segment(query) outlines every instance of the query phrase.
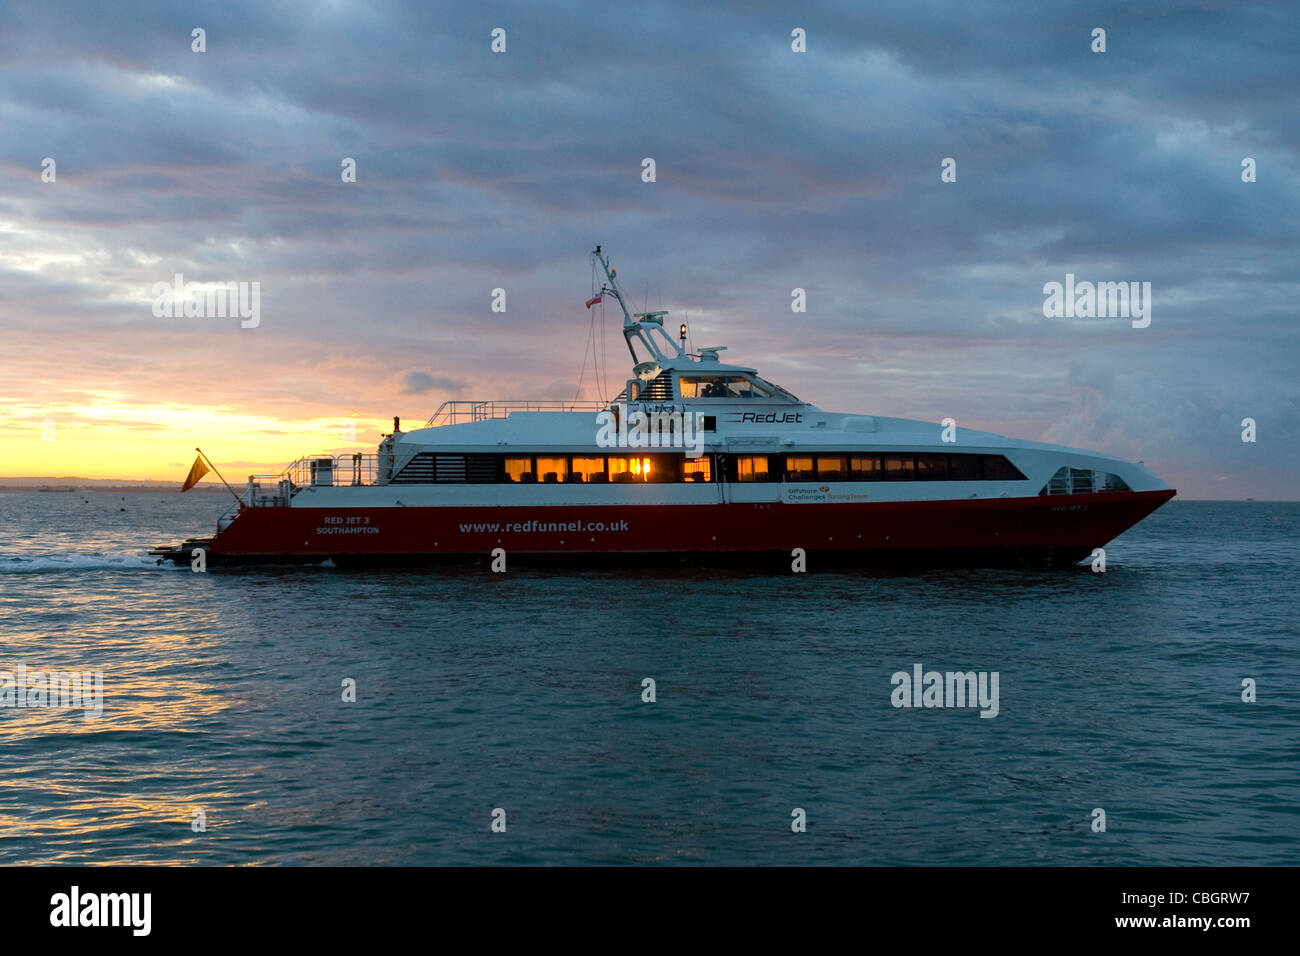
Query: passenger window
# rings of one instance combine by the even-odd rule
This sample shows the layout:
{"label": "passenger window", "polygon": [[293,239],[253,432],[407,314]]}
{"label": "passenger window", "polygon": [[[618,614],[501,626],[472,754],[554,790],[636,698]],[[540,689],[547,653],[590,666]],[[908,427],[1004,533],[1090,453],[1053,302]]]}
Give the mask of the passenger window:
{"label": "passenger window", "polygon": [[683,480],[689,482],[695,481],[702,482],[712,482],[711,460],[708,456],[697,459],[686,459],[683,463]]}
{"label": "passenger window", "polygon": [[812,456],[786,456],[785,463],[787,480],[794,481],[813,480],[815,476]]}
{"label": "passenger window", "polygon": [[847,479],[844,457],[836,456],[817,456],[817,476],[819,480],[828,481],[842,481]]}
{"label": "passenger window", "polygon": [[604,457],[580,457],[574,456],[572,460],[571,473],[571,480],[589,483],[598,483],[607,481]]}
{"label": "passenger window", "polygon": [[562,483],[568,480],[568,457],[557,457],[551,458],[537,457],[536,462],[536,472],[538,476],[537,480],[543,483]]}
{"label": "passenger window", "polygon": [[637,482],[646,482],[655,480],[655,470],[652,459],[635,457],[618,457],[610,456],[608,460],[609,481],[618,483]]}
{"label": "passenger window", "polygon": [[938,454],[925,453],[916,455],[916,476],[918,480],[946,480],[948,476],[948,459],[946,454]]}
{"label": "passenger window", "polygon": [[949,457],[949,477],[953,480],[982,480],[984,476],[982,461],[982,456],[973,454],[954,454]]}
{"label": "passenger window", "polygon": [[505,460],[506,481],[518,483],[536,480],[531,457],[508,457]]}
{"label": "passenger window", "polygon": [[882,464],[879,456],[850,456],[849,461],[851,479],[859,481],[875,481],[882,480]]}
{"label": "passenger window", "polygon": [[884,473],[886,480],[914,480],[915,474],[913,456],[909,454],[901,455],[886,455],[883,460],[884,468]]}

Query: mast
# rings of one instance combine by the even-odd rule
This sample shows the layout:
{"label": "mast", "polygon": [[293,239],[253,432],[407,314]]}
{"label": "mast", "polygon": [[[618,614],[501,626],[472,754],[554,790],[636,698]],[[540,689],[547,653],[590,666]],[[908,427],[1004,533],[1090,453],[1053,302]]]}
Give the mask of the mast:
{"label": "mast", "polygon": [[597,245],[593,254],[603,267],[606,277],[606,284],[601,287],[600,294],[608,293],[613,295],[619,304],[624,316],[624,328],[635,325],[615,280],[616,270],[611,268],[608,257],[602,253],[601,246]]}
{"label": "mast", "polygon": [[[600,295],[610,294],[616,299],[624,315],[623,333],[634,363],[634,370],[638,374],[658,375],[662,363],[686,358],[684,343],[680,345],[664,332],[663,324],[667,311],[653,312],[633,315],[629,311],[616,282],[617,270],[610,267],[609,260],[598,244],[593,253],[605,271],[606,281],[600,290]],[[639,342],[648,354],[649,360],[643,361],[634,346],[633,342]],[[655,342],[655,333],[662,337],[662,343]]]}

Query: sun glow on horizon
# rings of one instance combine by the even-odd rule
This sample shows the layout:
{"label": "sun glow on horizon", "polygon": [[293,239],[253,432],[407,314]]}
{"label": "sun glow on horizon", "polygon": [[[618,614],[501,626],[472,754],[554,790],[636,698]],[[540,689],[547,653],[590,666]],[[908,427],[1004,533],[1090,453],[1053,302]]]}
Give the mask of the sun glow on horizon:
{"label": "sun glow on horizon", "polygon": [[36,405],[28,401],[0,398],[0,477],[64,477],[183,480],[198,446],[224,471],[229,481],[243,480],[249,473],[270,473],[302,455],[349,450],[373,450],[382,429],[391,427],[391,420],[374,418],[286,420],[237,412],[227,408],[171,403],[134,403],[112,392],[91,392],[96,400]]}

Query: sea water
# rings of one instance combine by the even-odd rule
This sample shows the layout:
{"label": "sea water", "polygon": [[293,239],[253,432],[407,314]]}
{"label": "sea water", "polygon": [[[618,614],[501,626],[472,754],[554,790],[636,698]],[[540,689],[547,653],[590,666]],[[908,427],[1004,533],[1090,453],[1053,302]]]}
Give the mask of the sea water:
{"label": "sea water", "polygon": [[[327,567],[192,571],[156,565],[146,549],[212,531],[229,502],[215,494],[0,493],[0,671],[101,673],[102,715],[71,707],[0,706],[0,863],[407,864],[1300,864],[1300,504],[1172,502],[1109,545],[1105,570],[968,570],[774,573],[689,567],[605,570],[465,567],[353,571]],[[983,718],[979,706],[895,706],[896,674],[996,673],[997,715]]]}

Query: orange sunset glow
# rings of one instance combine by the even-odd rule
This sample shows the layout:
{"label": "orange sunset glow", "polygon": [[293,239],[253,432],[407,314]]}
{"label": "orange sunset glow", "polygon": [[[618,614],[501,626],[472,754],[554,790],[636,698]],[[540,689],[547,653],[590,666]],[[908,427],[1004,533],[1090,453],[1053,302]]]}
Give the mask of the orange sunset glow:
{"label": "orange sunset glow", "polygon": [[[249,473],[272,473],[296,455],[329,451],[335,453],[372,447],[382,428],[391,429],[391,421],[363,419],[349,421],[313,419],[288,422],[216,408],[165,403],[137,404],[107,394],[93,404],[31,406],[16,402],[6,403],[0,417],[0,455],[5,476],[112,478],[167,480],[182,480],[198,445],[210,456],[230,482],[243,481]],[[350,425],[357,441],[344,442]]]}

